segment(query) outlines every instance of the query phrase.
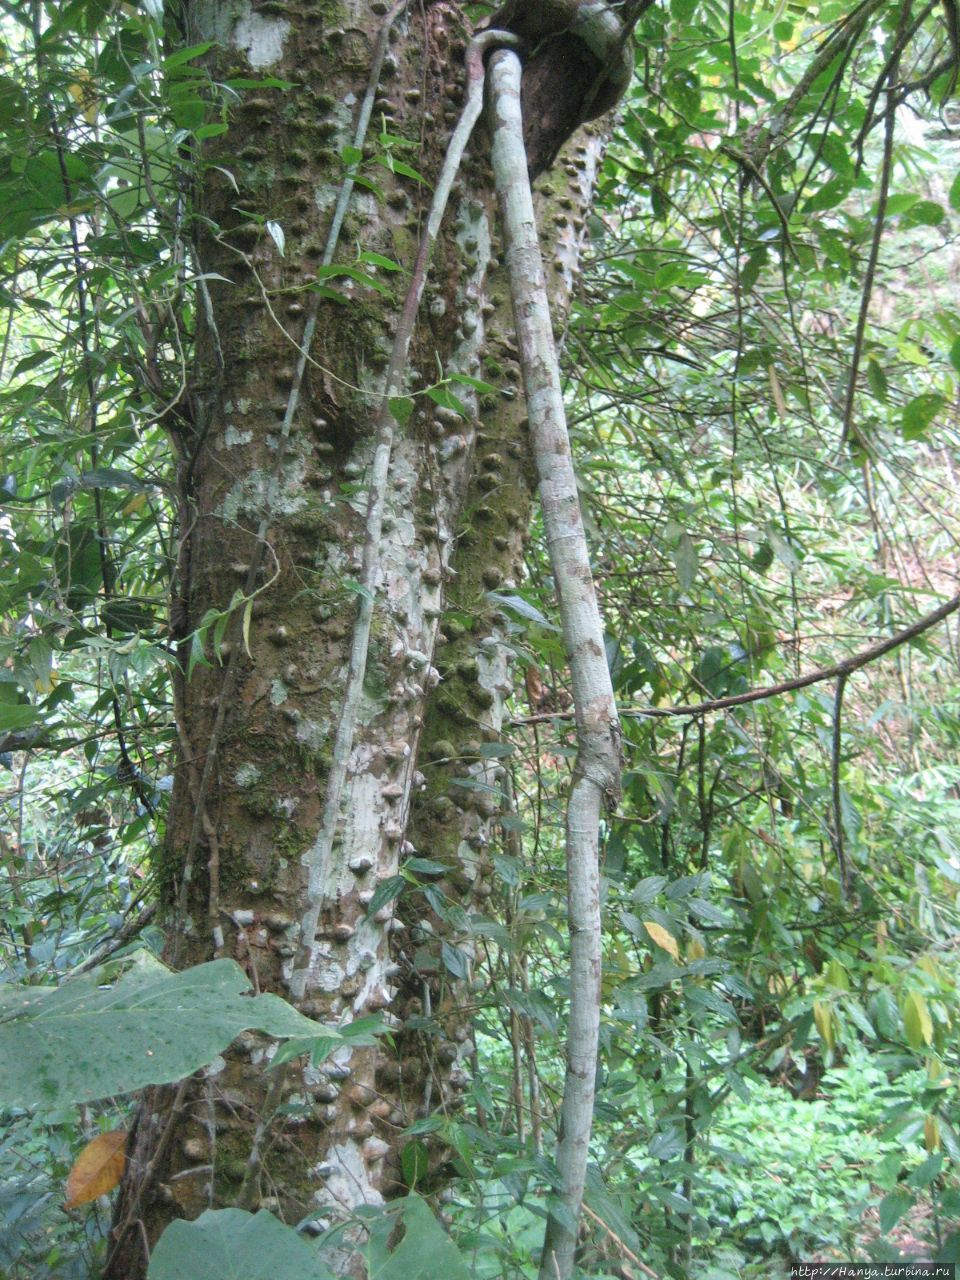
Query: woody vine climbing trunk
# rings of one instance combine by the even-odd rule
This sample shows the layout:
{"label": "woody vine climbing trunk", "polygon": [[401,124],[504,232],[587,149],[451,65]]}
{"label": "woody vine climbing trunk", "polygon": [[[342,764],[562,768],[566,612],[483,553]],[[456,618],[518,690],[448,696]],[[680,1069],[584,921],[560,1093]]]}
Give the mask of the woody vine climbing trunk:
{"label": "woody vine climbing trunk", "polygon": [[[477,133],[459,166],[403,368],[394,368],[395,336],[443,159],[467,97],[465,58],[473,32],[455,4],[191,0],[176,17],[184,46],[213,42],[204,64],[213,80],[238,86],[227,133],[210,140],[197,162],[191,258],[198,274],[196,358],[172,436],[180,506],[178,575],[170,622],[182,665],[175,698],[181,754],[159,874],[169,961],[182,967],[223,955],[238,959],[256,989],[278,991],[320,1022],[346,1024],[376,1014],[394,1038],[339,1051],[319,1069],[302,1058],[269,1072],[274,1045],[248,1034],[199,1077],[144,1096],[130,1145],[106,1275],[127,1280],[145,1274],[149,1252],[168,1222],[227,1204],[267,1208],[291,1224],[312,1218],[317,1229],[404,1191],[405,1128],[426,1112],[457,1114],[468,1105],[473,1036],[458,988],[473,983],[474,942],[463,907],[483,912],[493,895],[490,847],[502,793],[495,751],[512,682],[504,619],[490,593],[516,580],[531,500],[529,441],[485,132]],[[534,111],[526,147],[535,171],[547,166],[605,77],[589,42],[569,32],[570,4],[552,42],[519,28],[532,88],[565,110]],[[577,134],[540,186],[555,324],[564,316],[600,149],[598,133]],[[441,1186],[449,1154],[439,1137],[425,1137],[417,1189]],[[339,1273],[358,1275],[357,1238],[343,1236]],[[400,869],[427,887],[398,894]],[[367,640],[358,662],[358,618],[367,614]]]}

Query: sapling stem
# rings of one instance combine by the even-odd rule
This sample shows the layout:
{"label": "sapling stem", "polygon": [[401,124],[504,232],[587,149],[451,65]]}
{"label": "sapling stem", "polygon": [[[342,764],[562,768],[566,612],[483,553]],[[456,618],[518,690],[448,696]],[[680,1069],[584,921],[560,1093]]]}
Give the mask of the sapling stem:
{"label": "sapling stem", "polygon": [[558,593],[563,636],[570,668],[578,748],[566,810],[567,899],[570,940],[570,1000],[566,1068],[557,1159],[560,1176],[559,1208],[548,1220],[539,1280],[568,1280],[572,1274],[592,1124],[600,1013],[601,935],[598,847],[600,818],[605,808],[614,808],[619,797],[621,765],[619,724],[605,651],[603,627],[594,587],[570,447],[524,144],[520,97],[521,63],[510,49],[493,54],[488,74],[494,172],[506,247],[506,260],[546,539]]}

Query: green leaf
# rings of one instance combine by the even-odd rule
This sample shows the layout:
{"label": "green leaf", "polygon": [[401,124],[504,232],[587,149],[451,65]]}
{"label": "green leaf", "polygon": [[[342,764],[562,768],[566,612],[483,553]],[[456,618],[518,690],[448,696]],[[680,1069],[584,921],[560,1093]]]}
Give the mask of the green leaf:
{"label": "green leaf", "polygon": [[673,558],[681,590],[685,592],[690,590],[695,580],[698,568],[698,555],[692,539],[687,532],[683,532],[676,546],[673,550]]}
{"label": "green leaf", "polygon": [[280,90],[287,91],[296,87],[294,82],[271,76],[267,76],[259,79],[244,77],[232,77],[224,81],[227,86],[234,89],[251,89],[274,88]]}
{"label": "green leaf", "polygon": [[429,1171],[429,1154],[425,1144],[417,1139],[406,1143],[401,1153],[401,1165],[404,1181],[411,1190],[426,1177]]}
{"label": "green leaf", "polygon": [[206,658],[204,650],[205,633],[201,628],[192,633],[187,664],[187,680],[190,680],[197,665],[208,667],[211,665]]}
{"label": "green leaf", "polygon": [[907,1178],[906,1182],[908,1186],[916,1190],[921,1190],[931,1184],[941,1173],[944,1161],[944,1156],[942,1152],[937,1152],[927,1157]]}
{"label": "green leaf", "polygon": [[489,394],[496,393],[497,388],[489,383],[469,375],[458,372],[452,372],[446,375],[446,381],[457,384],[469,386],[476,390],[482,394]]}
{"label": "green leaf", "polygon": [[162,61],[161,67],[164,71],[168,72],[205,54],[212,46],[212,42],[205,42],[179,50]]}
{"label": "green leaf", "polygon": [[193,130],[193,136],[199,141],[207,138],[220,136],[228,131],[229,127],[226,123],[220,122],[213,122],[205,124],[199,126]]}
{"label": "green leaf", "polygon": [[801,566],[801,558],[789,541],[774,529],[768,527],[767,536],[775,556],[791,573],[797,572]]}
{"label": "green leaf", "polygon": [[772,546],[768,540],[764,540],[757,547],[751,558],[750,563],[752,568],[759,573],[764,573],[773,565],[774,555]]}
{"label": "green leaf", "polygon": [[388,271],[393,272],[402,270],[401,266],[397,262],[378,253],[371,251],[363,251],[358,256],[358,261],[379,267]]}
{"label": "green leaf", "polygon": [[958,172],[953,181],[950,188],[948,197],[950,206],[954,211],[960,211],[960,172]]}
{"label": "green leaf", "polygon": [[919,202],[920,196],[915,193],[895,193],[888,197],[886,208],[887,215],[891,217],[899,216],[906,212]]}
{"label": "green leaf", "polygon": [[911,1048],[918,1051],[931,1043],[933,1036],[933,1028],[932,1019],[924,996],[920,992],[912,991],[905,998],[902,1011],[907,1040]]}
{"label": "green leaf", "polygon": [[407,177],[422,185],[431,186],[418,171],[408,164],[392,155],[384,157],[377,157],[377,161],[392,172],[399,175]]}
{"label": "green leaf", "polygon": [[901,425],[902,434],[905,440],[920,440],[925,438],[929,428],[947,402],[941,394],[934,392],[925,392],[911,400],[902,410]]}
{"label": "green leaf", "polygon": [[39,710],[33,705],[26,703],[8,703],[0,701],[0,731],[7,732],[21,730],[36,722],[40,716]]}
{"label": "green leaf", "polygon": [[744,293],[751,293],[759,277],[762,268],[768,260],[768,250],[764,248],[751,254],[743,264],[740,270],[739,278],[741,287]]}
{"label": "green leaf", "polygon": [[410,397],[403,396],[399,397],[391,397],[388,402],[391,414],[400,426],[405,426],[409,420],[414,410],[414,402]]}
{"label": "green leaf", "polygon": [[279,1046],[269,1064],[271,1070],[277,1069],[285,1063],[299,1057],[309,1055],[312,1065],[319,1066],[333,1052],[343,1045],[343,1036],[327,1033],[310,1038],[305,1037],[288,1039]]}
{"label": "green leaf", "polygon": [[876,1037],[876,1032],[859,1003],[853,999],[843,1001],[843,1006],[848,1015],[860,1031],[866,1036],[872,1039]]}
{"label": "green leaf", "polygon": [[469,975],[469,967],[467,957],[463,951],[444,940],[441,945],[442,960],[447,970],[455,977],[465,981]]}
{"label": "green leaf", "polygon": [[507,596],[491,591],[487,595],[488,600],[497,607],[506,609],[529,621],[537,624],[547,630],[557,632],[560,628],[553,624],[534,606],[521,597],[514,595]]}
{"label": "green leaf", "polygon": [[430,399],[440,406],[454,411],[466,419],[470,417],[469,411],[463,403],[444,385],[437,385],[426,389],[426,393]]}
{"label": "green leaf", "polygon": [[882,367],[875,359],[871,358],[867,365],[867,382],[872,393],[879,399],[885,402],[888,397],[888,383],[886,375]]}
{"label": "green leaf", "polygon": [[130,472],[114,468],[102,467],[83,472],[79,477],[77,482],[80,488],[87,490],[102,489],[116,489],[143,492],[149,488],[137,476]]}
{"label": "green leaf", "polygon": [[166,1228],[152,1254],[147,1274],[148,1280],[333,1280],[333,1273],[319,1261],[310,1245],[296,1231],[265,1211],[252,1214],[237,1208],[204,1211],[195,1221],[176,1220]]}
{"label": "green leaf", "polygon": [[417,874],[438,875],[450,870],[446,865],[433,859],[418,857],[409,857],[403,863],[404,870]]}
{"label": "green leaf", "polygon": [[381,882],[377,887],[367,907],[367,917],[371,916],[398,897],[407,886],[407,880],[402,876],[393,876]]}
{"label": "green leaf", "polygon": [[879,1206],[879,1217],[881,1233],[888,1234],[907,1210],[913,1206],[914,1198],[909,1192],[903,1189],[898,1189],[891,1192],[882,1199]]}
{"label": "green leaf", "polygon": [[[372,1226],[367,1252],[368,1280],[469,1280],[470,1272],[453,1242],[445,1233],[425,1201],[414,1193],[391,1207],[391,1214],[385,1214]],[[405,1231],[402,1241],[393,1251],[389,1251],[389,1242],[394,1233],[394,1221],[397,1214],[401,1218]]]}
{"label": "green leaf", "polygon": [[852,181],[846,177],[834,177],[823,185],[819,190],[806,201],[803,207],[803,212],[809,213],[829,210],[842,203],[849,194],[852,188]]}
{"label": "green leaf", "polygon": [[901,223],[904,227],[915,226],[937,226],[942,223],[945,216],[945,211],[941,205],[933,201],[921,199],[914,203],[911,207],[903,216]]}
{"label": "green leaf", "polygon": [[33,353],[18,361],[11,372],[14,377],[18,376],[42,365],[52,359],[57,354],[53,351],[42,350]]}
{"label": "green leaf", "polygon": [[275,1037],[318,1035],[317,1025],[272,993],[249,998],[250,981],[235,961],[219,959],[179,973],[134,968],[109,989],[98,989],[103,976],[86,975],[54,988],[0,984],[0,1106],[32,1107],[40,1104],[89,1101],[183,1078],[209,1062],[245,1029],[257,1029]]}

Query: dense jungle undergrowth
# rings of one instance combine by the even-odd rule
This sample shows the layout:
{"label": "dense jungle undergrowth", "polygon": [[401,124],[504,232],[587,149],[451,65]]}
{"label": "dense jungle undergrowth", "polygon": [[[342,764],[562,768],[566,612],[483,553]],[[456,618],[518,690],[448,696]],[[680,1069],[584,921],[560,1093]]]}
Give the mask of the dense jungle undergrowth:
{"label": "dense jungle undergrowth", "polygon": [[[564,234],[582,235],[586,253],[562,336],[565,399],[624,741],[623,797],[601,827],[603,974],[596,1110],[577,1266],[584,1277],[788,1277],[791,1260],[960,1260],[960,915],[960,607],[958,6],[945,3],[666,0],[629,7],[638,65],[610,135],[591,208],[574,211],[559,185],[581,142],[539,181],[545,260]],[[184,401],[211,287],[197,258],[196,181],[209,142],[228,139],[245,102],[293,115],[305,89],[267,72],[220,78],[183,34],[177,4],[0,2],[0,431],[0,1278],[86,1280],[104,1265],[133,1089],[202,1071],[252,1026],[318,1064],[316,1097],[284,1096],[270,1122],[333,1103],[341,1082],[323,1068],[345,1044],[388,1047],[403,1029],[389,1012],[313,1032],[271,1004],[245,1023],[243,990],[198,978],[189,1019],[164,997],[137,1023],[139,997],[163,982],[165,822],[182,744],[174,689],[225,664],[254,637],[272,567],[183,637],[169,611],[187,531],[178,489]],[[459,659],[428,658],[445,715],[488,660],[483,629],[493,615],[515,674],[502,731],[476,741],[485,772],[459,778],[435,805],[472,807],[488,825],[474,848],[491,873],[466,910],[439,891],[430,849],[413,850],[369,912],[396,902],[442,937],[437,979],[470,1014],[474,1047],[455,1102],[383,1122],[402,1132],[402,1170],[388,1197],[353,1222],[377,1280],[536,1277],[546,1213],[556,1212],[554,1156],[569,1001],[563,807],[574,754],[570,683],[543,529],[536,514],[525,532],[523,573],[489,573],[475,599],[445,598],[440,631]],[[265,1276],[324,1275],[340,1238],[326,1220],[287,1222],[266,1193],[214,1227],[188,1227],[154,1252],[150,1277],[227,1277],[238,1258],[267,1258]],[[351,333],[367,332],[372,299],[401,300],[412,261],[363,243],[357,219],[311,285]],[[348,175],[375,209],[387,180],[419,193],[431,138],[395,134],[383,91],[365,144],[326,156],[330,191]],[[457,422],[468,390],[496,404],[519,394],[509,348],[483,352],[476,378],[445,375],[412,396]],[[130,1012],[109,1034],[42,1003],[70,986]],[[507,500],[491,478],[457,530],[464,548]],[[350,566],[316,589],[319,610],[352,607],[364,591]],[[249,239],[283,257],[290,230],[280,213],[246,222]],[[362,467],[331,481],[330,509],[357,501]],[[322,377],[330,400],[364,374],[361,358]],[[251,822],[276,814],[272,795],[251,780]],[[406,1021],[424,1038],[435,1031],[427,997]],[[446,759],[443,737],[417,765],[432,779]],[[127,1069],[136,1055],[154,1057],[154,1075]],[[258,993],[251,953],[233,952]]]}

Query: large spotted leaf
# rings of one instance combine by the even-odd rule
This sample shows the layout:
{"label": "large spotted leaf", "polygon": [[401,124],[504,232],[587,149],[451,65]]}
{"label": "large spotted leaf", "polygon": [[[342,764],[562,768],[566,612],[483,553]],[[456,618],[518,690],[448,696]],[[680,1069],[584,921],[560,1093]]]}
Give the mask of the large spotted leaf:
{"label": "large spotted leaf", "polygon": [[305,1239],[267,1212],[251,1214],[238,1208],[205,1211],[193,1222],[175,1221],[165,1229],[152,1255],[147,1280],[332,1280],[332,1273],[321,1264]]}
{"label": "large spotted leaf", "polygon": [[57,988],[0,984],[0,1107],[26,1107],[92,1100],[180,1079],[212,1061],[243,1030],[256,1029],[276,1037],[312,1037],[338,1034],[304,1017],[279,997],[269,994],[250,997],[248,978],[236,963],[224,958],[178,973],[156,969],[131,971],[105,989],[96,975],[74,979]]}

